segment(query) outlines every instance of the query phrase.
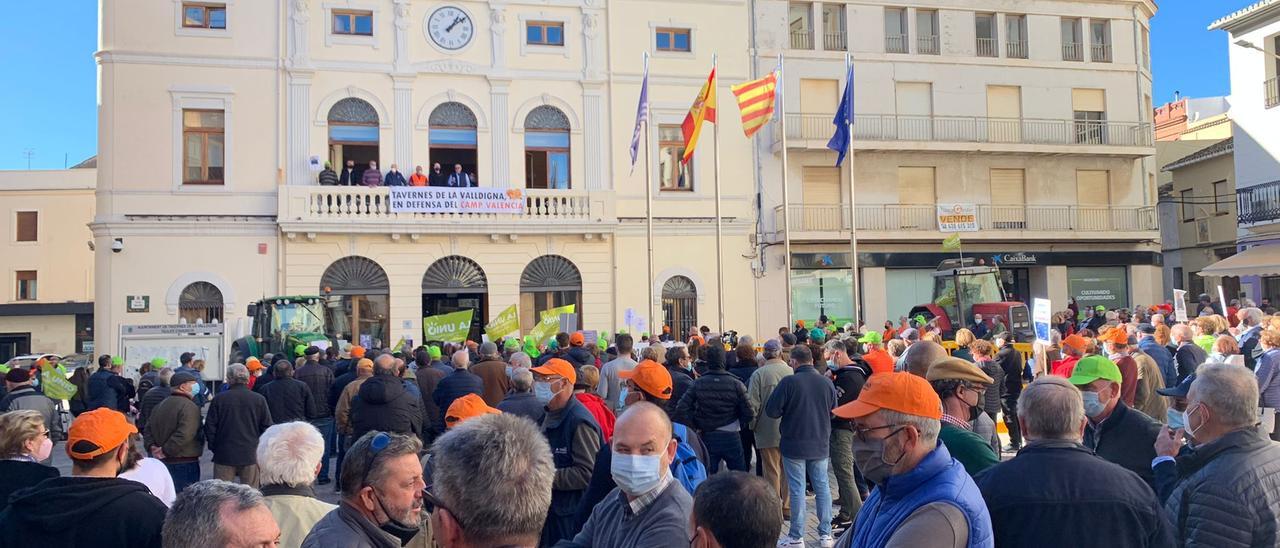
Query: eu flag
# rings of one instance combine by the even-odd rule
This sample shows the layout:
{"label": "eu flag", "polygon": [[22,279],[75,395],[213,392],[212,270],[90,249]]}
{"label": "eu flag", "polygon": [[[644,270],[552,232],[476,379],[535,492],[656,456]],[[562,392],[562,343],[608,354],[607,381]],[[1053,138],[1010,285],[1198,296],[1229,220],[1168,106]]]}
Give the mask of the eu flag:
{"label": "eu flag", "polygon": [[833,121],[835,132],[827,144],[827,148],[835,151],[839,154],[836,163],[837,168],[841,165],[849,149],[851,142],[850,126],[853,120],[853,65],[849,62],[848,67],[845,87]]}

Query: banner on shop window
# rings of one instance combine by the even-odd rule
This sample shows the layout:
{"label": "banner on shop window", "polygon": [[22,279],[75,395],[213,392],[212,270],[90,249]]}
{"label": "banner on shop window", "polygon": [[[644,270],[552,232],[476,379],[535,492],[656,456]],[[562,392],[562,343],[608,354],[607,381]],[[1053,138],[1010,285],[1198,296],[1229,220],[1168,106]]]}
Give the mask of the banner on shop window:
{"label": "banner on shop window", "polygon": [[389,187],[390,195],[390,211],[394,213],[499,213],[522,214],[526,205],[522,189],[429,187]]}
{"label": "banner on shop window", "polygon": [[461,343],[466,341],[472,325],[473,309],[460,311],[441,315],[426,317],[423,320],[424,340]]}
{"label": "banner on shop window", "polygon": [[953,204],[937,204],[937,219],[940,232],[955,232],[978,231],[977,208],[975,204],[951,203]]}

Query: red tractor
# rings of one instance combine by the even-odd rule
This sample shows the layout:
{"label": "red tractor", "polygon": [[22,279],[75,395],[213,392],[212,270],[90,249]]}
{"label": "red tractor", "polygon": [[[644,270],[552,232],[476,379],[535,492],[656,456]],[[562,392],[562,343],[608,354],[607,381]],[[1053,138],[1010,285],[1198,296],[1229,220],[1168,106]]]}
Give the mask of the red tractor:
{"label": "red tractor", "polygon": [[1035,338],[1027,306],[1021,302],[1007,300],[1003,288],[998,267],[979,264],[972,258],[960,259],[948,259],[942,262],[934,274],[933,302],[912,307],[909,317],[914,318],[922,314],[928,322],[936,318],[936,325],[942,330],[944,338],[952,339],[956,330],[967,326],[975,314],[983,314],[983,320],[990,328],[993,324],[993,318],[999,316],[1008,330],[1015,336],[1015,341],[1028,341]]}

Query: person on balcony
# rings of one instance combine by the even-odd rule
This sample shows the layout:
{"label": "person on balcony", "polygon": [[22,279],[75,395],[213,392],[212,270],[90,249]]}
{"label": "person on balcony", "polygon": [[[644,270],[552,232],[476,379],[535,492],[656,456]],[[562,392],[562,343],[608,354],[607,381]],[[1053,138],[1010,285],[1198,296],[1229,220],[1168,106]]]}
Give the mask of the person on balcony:
{"label": "person on balcony", "polygon": [[349,186],[354,183],[355,173],[355,164],[353,160],[347,160],[344,168],[339,175],[338,185],[343,186]]}
{"label": "person on balcony", "polygon": [[428,179],[422,168],[420,165],[415,167],[415,171],[413,175],[410,176],[409,182],[410,186],[420,187],[427,186]]}
{"label": "person on balcony", "polygon": [[464,172],[461,164],[455,164],[453,173],[449,175],[447,182],[447,186],[452,187],[471,187],[476,186],[470,175]]}
{"label": "person on balcony", "polygon": [[324,165],[324,169],[318,174],[318,184],[322,186],[335,186],[339,184],[339,176],[332,168],[331,163],[327,162]]}
{"label": "person on balcony", "polygon": [[370,161],[369,166],[363,173],[361,177],[361,183],[367,187],[375,187],[382,186],[382,177],[377,165],[376,161]]}
{"label": "person on balcony", "polygon": [[428,182],[429,186],[438,187],[443,187],[448,186],[448,174],[444,173],[439,162],[435,162],[428,177]]}
{"label": "person on balcony", "polygon": [[405,177],[403,175],[398,169],[397,164],[392,164],[389,170],[385,176],[384,184],[389,187],[392,186],[407,186],[408,184]]}

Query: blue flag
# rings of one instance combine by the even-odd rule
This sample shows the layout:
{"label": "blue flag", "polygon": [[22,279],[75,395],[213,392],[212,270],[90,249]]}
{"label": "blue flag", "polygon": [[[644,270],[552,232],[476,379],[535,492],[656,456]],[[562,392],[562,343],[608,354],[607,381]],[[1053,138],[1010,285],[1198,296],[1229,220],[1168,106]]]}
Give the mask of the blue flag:
{"label": "blue flag", "polygon": [[834,118],[835,132],[827,144],[827,148],[837,152],[838,156],[835,166],[840,167],[851,145],[850,125],[854,119],[853,102],[853,64],[849,63],[845,88]]}
{"label": "blue flag", "polygon": [[640,144],[642,124],[646,123],[648,118],[648,107],[647,92],[648,74],[647,57],[646,59],[637,111],[636,120],[630,145],[631,166],[634,168],[637,159],[638,151]]}

